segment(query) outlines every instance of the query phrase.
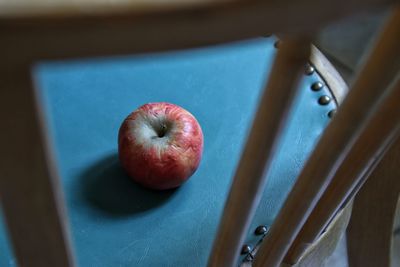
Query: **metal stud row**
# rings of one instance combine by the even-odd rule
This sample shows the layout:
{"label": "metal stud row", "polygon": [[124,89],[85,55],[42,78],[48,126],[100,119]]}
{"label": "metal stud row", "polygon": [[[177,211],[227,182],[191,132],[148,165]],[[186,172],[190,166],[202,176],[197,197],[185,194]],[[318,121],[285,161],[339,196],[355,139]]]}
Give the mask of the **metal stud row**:
{"label": "metal stud row", "polygon": [[[324,95],[320,97],[319,96],[318,103],[321,105],[327,105],[332,101],[331,97],[327,95]],[[310,87],[312,91],[319,91],[325,86],[322,82],[318,81],[312,84],[311,87]],[[310,64],[308,63],[305,68],[305,74],[309,76],[313,74],[315,72],[315,68]],[[332,119],[336,112],[336,109],[333,109],[328,112],[328,117]]]}
{"label": "metal stud row", "polygon": [[[268,232],[268,228],[264,225],[260,225],[254,230],[254,234],[258,236],[264,235]],[[252,251],[252,247],[250,245],[246,244],[245,243],[242,247],[241,251],[241,255],[245,255],[250,253]]]}

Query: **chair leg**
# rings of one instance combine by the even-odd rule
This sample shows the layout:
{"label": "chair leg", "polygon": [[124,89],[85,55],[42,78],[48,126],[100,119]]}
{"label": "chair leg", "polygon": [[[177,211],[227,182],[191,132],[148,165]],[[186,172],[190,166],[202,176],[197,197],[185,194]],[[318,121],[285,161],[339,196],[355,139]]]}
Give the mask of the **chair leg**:
{"label": "chair leg", "polygon": [[347,232],[349,263],[350,267],[376,267],[378,266],[387,267],[391,266],[391,247],[395,214],[400,191],[400,137],[390,149],[376,168],[355,198],[354,202],[352,215]]}
{"label": "chair leg", "polygon": [[72,255],[69,248],[68,236],[65,225],[66,221],[63,212],[63,205],[55,169],[51,161],[45,135],[42,130],[40,123],[42,119],[37,108],[29,68],[23,63],[22,66],[15,67],[7,66],[0,66],[0,121],[1,125],[0,138],[0,199],[14,250],[19,266],[30,267],[73,267]]}

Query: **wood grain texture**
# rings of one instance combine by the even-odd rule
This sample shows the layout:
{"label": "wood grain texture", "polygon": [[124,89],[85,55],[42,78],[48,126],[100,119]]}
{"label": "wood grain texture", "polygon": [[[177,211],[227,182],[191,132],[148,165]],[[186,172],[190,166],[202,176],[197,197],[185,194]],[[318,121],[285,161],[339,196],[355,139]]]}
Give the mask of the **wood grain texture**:
{"label": "wood grain texture", "polygon": [[286,122],[291,105],[296,95],[298,82],[303,72],[304,66],[310,55],[310,44],[307,39],[288,39],[282,41],[275,60],[266,88],[261,97],[255,117],[230,190],[218,231],[208,263],[208,267],[237,266],[238,256],[250,223],[261,197],[265,183],[265,174],[268,170],[283,128]]}
{"label": "wood grain texture", "polygon": [[[111,8],[107,8],[102,14],[96,14],[81,12],[63,14],[53,13],[31,16],[14,17],[0,16],[0,37],[5,45],[6,52],[2,62],[13,62],[16,56],[15,51],[19,51],[17,56],[25,58],[31,62],[42,59],[56,59],[101,56],[120,55],[181,49],[216,44],[261,36],[271,32],[285,34],[303,33],[310,34],[338,19],[373,8],[384,7],[393,4],[396,0],[370,0],[366,1],[358,0],[351,5],[346,0],[334,1],[307,0],[297,1],[285,0],[281,1],[244,1],[228,3],[221,3],[196,7],[181,7],[160,11],[156,9],[148,13],[122,6],[120,13]],[[337,8],[342,6],[347,8]]]}
{"label": "wood grain texture", "polygon": [[362,131],[367,121],[371,116],[376,105],[382,100],[382,96],[385,92],[382,88],[387,88],[395,76],[400,64],[398,47],[400,46],[399,10],[395,11],[384,30],[366,63],[359,73],[348,95],[344,101],[337,114],[328,126],[310,158],[306,164],[280,212],[274,222],[269,233],[264,240],[254,264],[255,267],[270,267],[279,265],[282,261],[292,243],[303,225],[320,198]]}
{"label": "wood grain texture", "polygon": [[10,234],[12,246],[19,266],[28,267],[73,267],[73,258],[69,246],[69,238],[66,228],[66,219],[64,213],[64,205],[58,179],[53,162],[53,158],[48,149],[47,137],[42,130],[42,117],[37,108],[30,73],[29,67],[25,65],[19,67],[0,71],[0,113],[2,125],[0,136],[1,151],[0,158],[0,197],[8,230]]}
{"label": "wood grain texture", "polygon": [[352,267],[358,267],[395,266],[391,264],[391,249],[396,206],[400,193],[400,140],[399,138],[382,160],[361,189],[355,198],[353,212],[347,232],[347,240],[349,264]]}
{"label": "wood grain texture", "polygon": [[335,174],[331,182],[294,241],[283,262],[292,263],[296,263],[304,252],[307,246],[311,245],[325,229],[334,216],[345,203],[349,196],[355,195],[360,187],[366,180],[373,169],[379,162],[390,147],[400,134],[400,108],[398,108],[398,99],[400,99],[400,75],[396,83],[392,86],[385,98],[375,112],[360,136]]}

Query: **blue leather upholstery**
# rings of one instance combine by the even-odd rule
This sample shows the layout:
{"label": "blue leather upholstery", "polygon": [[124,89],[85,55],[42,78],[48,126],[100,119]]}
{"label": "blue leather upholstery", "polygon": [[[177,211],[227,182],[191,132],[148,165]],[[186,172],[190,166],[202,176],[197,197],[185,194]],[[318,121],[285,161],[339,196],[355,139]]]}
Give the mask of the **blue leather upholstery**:
{"label": "blue leather upholstery", "polygon": [[[172,53],[98,60],[49,63],[39,65],[36,69],[37,80],[46,110],[51,133],[53,137],[67,204],[74,248],[79,267],[156,266],[205,266],[235,169],[257,104],[257,100],[271,66],[275,53],[273,38],[262,38],[257,40],[215,47]],[[154,192],[139,187],[125,175],[117,160],[117,134],[121,121],[142,103],[166,101],[181,105],[195,115],[202,127],[205,139],[204,154],[198,171],[179,189],[167,192]],[[325,106],[318,105],[318,97],[324,94],[331,95],[326,88],[316,93],[310,89],[312,83],[322,79],[315,73],[302,79],[300,93],[293,108],[289,125],[283,137],[281,145],[273,163],[264,195],[248,235],[247,243],[254,244],[260,238],[253,234],[254,228],[261,224],[270,225],[288,193],[297,175],[329,120],[327,113],[336,106],[333,102]],[[6,240],[0,237],[0,266],[12,266],[10,253],[5,250]]]}

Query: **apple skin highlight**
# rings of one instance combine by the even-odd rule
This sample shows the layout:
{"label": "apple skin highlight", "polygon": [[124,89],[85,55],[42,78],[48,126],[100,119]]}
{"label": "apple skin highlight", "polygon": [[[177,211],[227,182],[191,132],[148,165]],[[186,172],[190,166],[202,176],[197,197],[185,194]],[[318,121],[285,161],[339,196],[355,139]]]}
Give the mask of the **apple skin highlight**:
{"label": "apple skin highlight", "polygon": [[147,188],[158,190],[164,190],[178,187],[183,183],[195,172],[199,165],[202,156],[203,148],[203,134],[199,124],[193,115],[184,109],[174,104],[163,102],[145,104],[130,114],[123,122],[119,130],[118,141],[118,152],[120,161],[123,167],[130,177],[136,182]]}

